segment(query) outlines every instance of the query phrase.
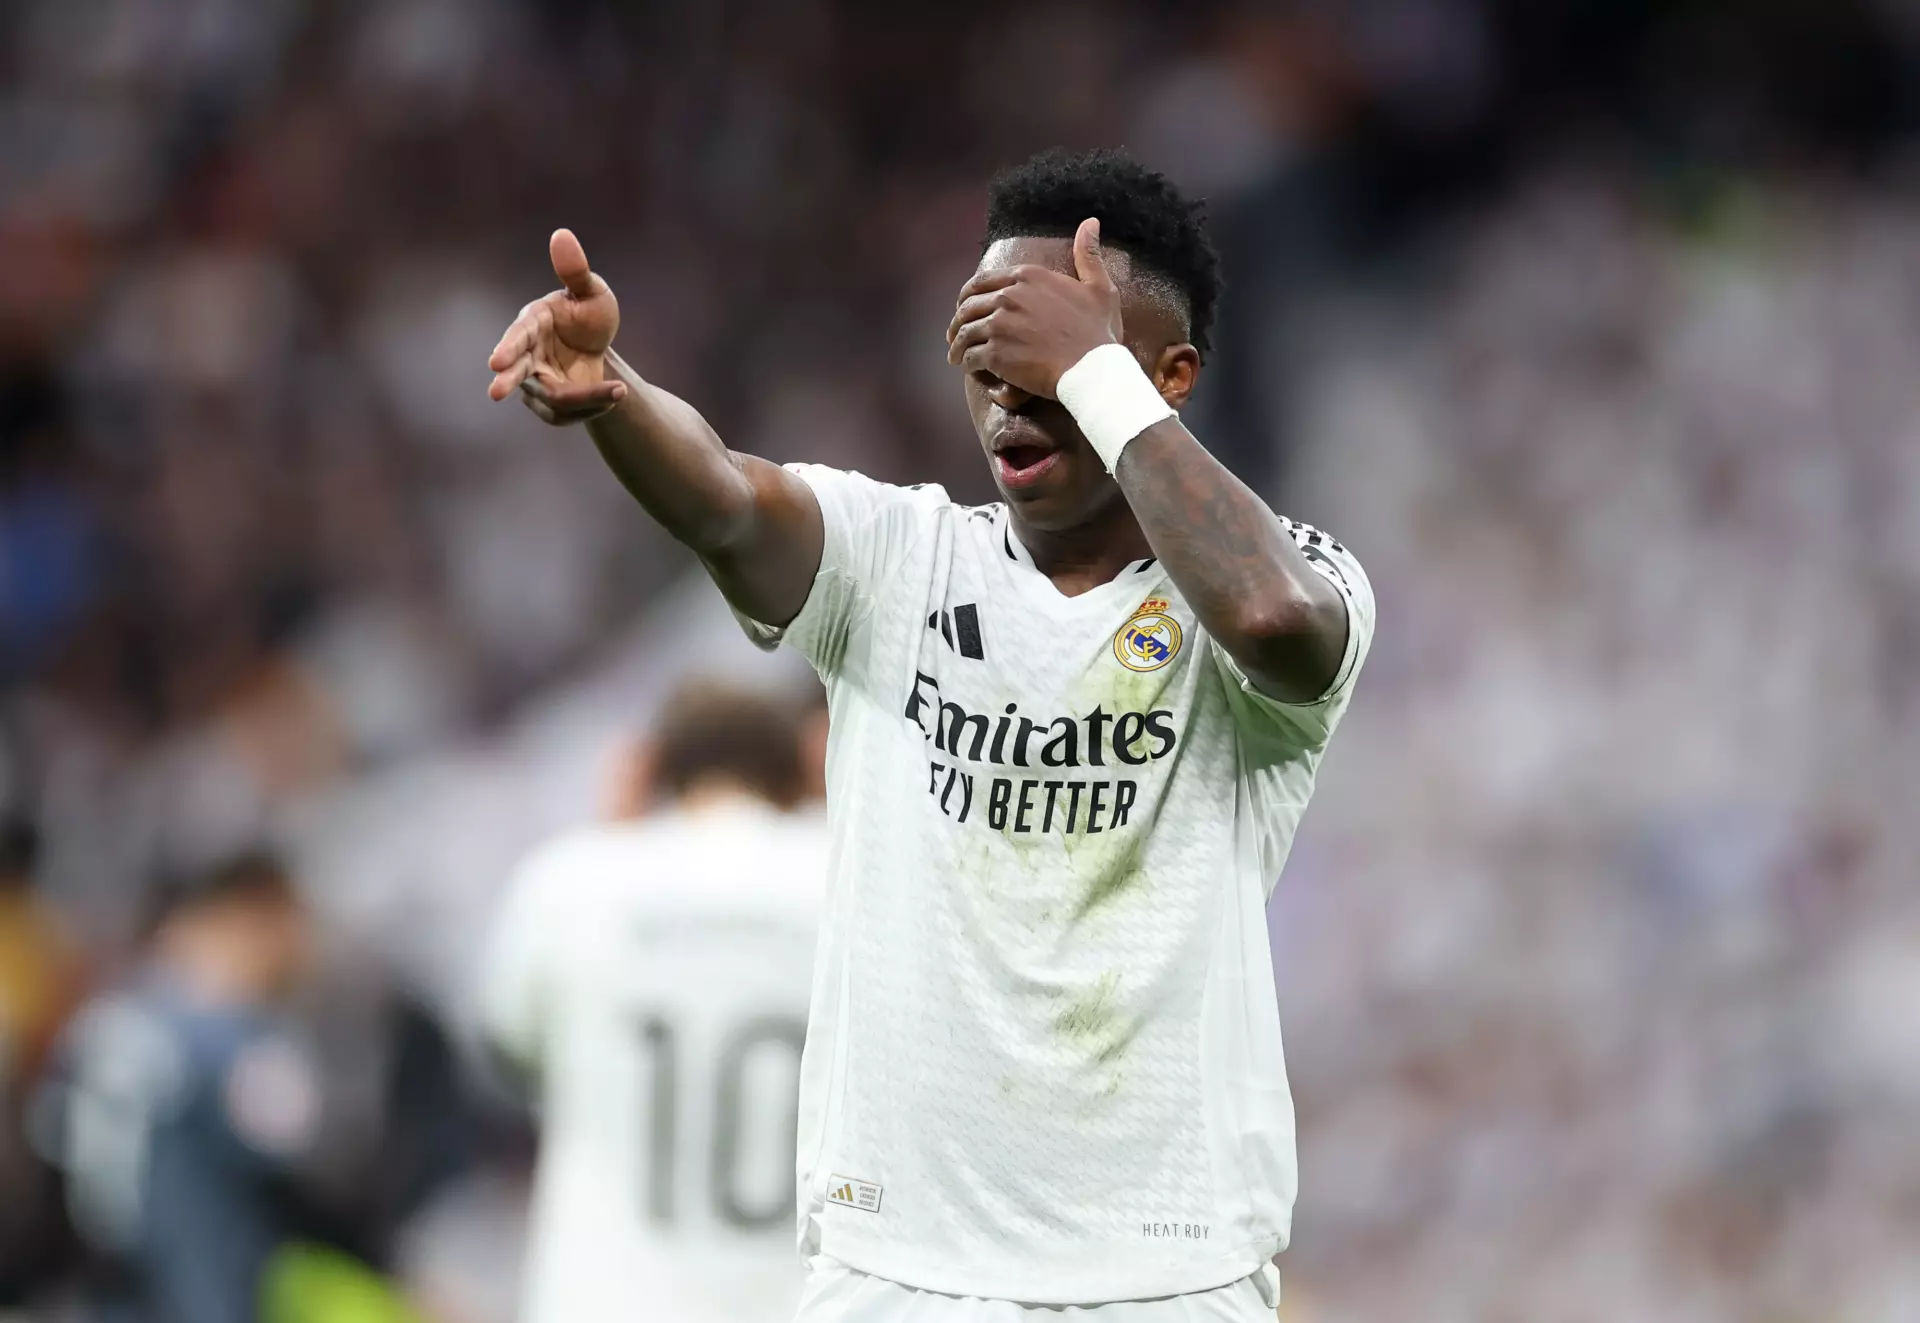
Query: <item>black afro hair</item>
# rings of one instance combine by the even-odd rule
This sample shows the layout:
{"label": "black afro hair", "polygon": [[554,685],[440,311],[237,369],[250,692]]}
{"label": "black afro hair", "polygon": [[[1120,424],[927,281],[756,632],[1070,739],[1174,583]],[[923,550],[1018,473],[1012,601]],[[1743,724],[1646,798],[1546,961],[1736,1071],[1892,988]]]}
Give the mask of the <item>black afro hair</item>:
{"label": "black afro hair", "polygon": [[1070,237],[1088,216],[1100,220],[1102,244],[1126,252],[1133,262],[1169,282],[1185,299],[1191,342],[1204,358],[1211,348],[1210,337],[1221,285],[1218,255],[1208,234],[1202,201],[1187,199],[1170,180],[1122,151],[1107,149],[1075,153],[1055,147],[996,175],[990,184],[984,246],[1012,237]]}

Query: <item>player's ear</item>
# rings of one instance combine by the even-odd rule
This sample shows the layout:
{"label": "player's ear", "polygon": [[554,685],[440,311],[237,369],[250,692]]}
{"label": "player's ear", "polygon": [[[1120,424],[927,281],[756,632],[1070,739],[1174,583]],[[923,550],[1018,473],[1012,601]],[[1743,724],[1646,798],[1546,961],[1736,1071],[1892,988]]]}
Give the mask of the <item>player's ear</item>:
{"label": "player's ear", "polygon": [[1160,352],[1150,371],[1150,376],[1163,399],[1176,410],[1183,408],[1194,387],[1200,367],[1200,357],[1196,348],[1187,342],[1165,346]]}

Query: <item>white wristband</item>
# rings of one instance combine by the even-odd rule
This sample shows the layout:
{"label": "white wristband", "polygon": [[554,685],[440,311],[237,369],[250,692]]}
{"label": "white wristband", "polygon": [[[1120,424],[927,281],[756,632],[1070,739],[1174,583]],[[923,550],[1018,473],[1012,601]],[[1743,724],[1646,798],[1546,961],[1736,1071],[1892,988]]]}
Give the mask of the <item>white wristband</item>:
{"label": "white wristband", "polygon": [[1094,348],[1059,377],[1056,390],[1058,400],[1073,417],[1111,474],[1125,445],[1153,424],[1175,415],[1125,345],[1111,343]]}

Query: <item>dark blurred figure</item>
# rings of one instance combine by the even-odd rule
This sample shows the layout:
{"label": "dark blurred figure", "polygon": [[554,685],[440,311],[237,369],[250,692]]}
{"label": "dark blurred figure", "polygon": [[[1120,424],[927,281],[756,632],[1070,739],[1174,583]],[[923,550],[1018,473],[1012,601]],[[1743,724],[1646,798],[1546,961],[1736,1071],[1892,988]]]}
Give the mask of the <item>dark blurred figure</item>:
{"label": "dark blurred figure", "polygon": [[401,1317],[373,1276],[348,1255],[364,1250],[302,1188],[297,1168],[320,1134],[322,1090],[309,1051],[289,1027],[283,1003],[309,971],[314,943],[313,919],[278,860],[258,852],[233,860],[193,885],[171,889],[161,900],[140,968],[128,983],[85,1007],[61,1045],[49,1106],[73,1222],[104,1268],[94,1288],[95,1316],[105,1323],[254,1323],[258,1320]]}
{"label": "dark blurred figure", "polygon": [[46,1051],[79,986],[78,961],[63,929],[32,886],[38,834],[23,818],[0,818],[0,1309],[25,1305],[53,1280],[65,1261],[63,1227],[53,1173],[26,1144],[25,1105]]}

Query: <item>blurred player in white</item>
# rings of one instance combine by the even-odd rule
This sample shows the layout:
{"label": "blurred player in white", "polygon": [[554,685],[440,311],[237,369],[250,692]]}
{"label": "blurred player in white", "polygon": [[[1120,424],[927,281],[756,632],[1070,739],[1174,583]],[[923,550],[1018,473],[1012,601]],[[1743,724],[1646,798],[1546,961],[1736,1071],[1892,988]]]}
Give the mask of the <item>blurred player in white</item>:
{"label": "blurred player in white", "polygon": [[664,1323],[784,1323],[792,1317],[804,1275],[794,1242],[798,1077],[826,869],[825,825],[800,807],[818,774],[809,768],[800,712],[751,693],[704,687],[670,701],[660,730],[612,797],[616,821],[566,834],[532,853],[512,882],[482,971],[482,1029],[493,1051],[531,1080],[543,1127],[522,1319],[529,1323],[660,1320]]}

